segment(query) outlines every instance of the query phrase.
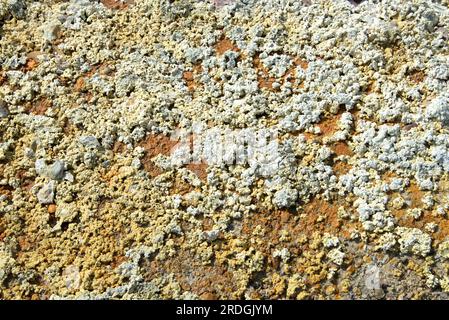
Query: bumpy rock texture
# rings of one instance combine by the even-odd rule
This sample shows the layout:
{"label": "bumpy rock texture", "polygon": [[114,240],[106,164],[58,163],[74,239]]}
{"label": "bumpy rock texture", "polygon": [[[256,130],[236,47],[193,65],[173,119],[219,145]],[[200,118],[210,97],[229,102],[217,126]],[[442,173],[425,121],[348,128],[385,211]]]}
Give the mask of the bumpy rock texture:
{"label": "bumpy rock texture", "polygon": [[[148,0],[54,1],[0,0],[0,298],[49,299],[67,298],[142,299],[188,298],[339,299],[449,298],[449,18],[448,1],[404,0],[354,2],[341,0],[246,0],[238,1]],[[168,161],[175,142],[171,137],[177,129],[188,128],[196,121],[221,130],[276,128],[281,156],[273,175],[262,174],[255,163],[218,165],[213,163],[173,164]]]}

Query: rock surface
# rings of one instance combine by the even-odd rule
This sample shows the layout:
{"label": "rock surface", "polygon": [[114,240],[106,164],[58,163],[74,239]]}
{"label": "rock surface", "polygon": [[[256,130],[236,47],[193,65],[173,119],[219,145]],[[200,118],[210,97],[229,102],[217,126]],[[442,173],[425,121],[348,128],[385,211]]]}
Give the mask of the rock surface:
{"label": "rock surface", "polygon": [[229,0],[40,1],[0,0],[0,299],[350,299],[449,299],[449,104],[449,1],[403,0],[380,1],[314,0],[245,1]]}

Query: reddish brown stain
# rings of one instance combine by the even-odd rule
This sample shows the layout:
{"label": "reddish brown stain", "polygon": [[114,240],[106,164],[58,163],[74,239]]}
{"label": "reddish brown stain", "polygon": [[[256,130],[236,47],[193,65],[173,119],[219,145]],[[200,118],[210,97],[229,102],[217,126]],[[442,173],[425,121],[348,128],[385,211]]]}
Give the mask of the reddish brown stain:
{"label": "reddish brown stain", "polygon": [[337,176],[343,175],[348,173],[352,167],[348,164],[345,162],[341,161],[337,161],[333,166],[334,172],[335,172]]}
{"label": "reddish brown stain", "polygon": [[189,91],[194,91],[195,87],[195,83],[193,73],[192,71],[185,71],[183,74],[183,79],[186,81]]}
{"label": "reddish brown stain", "polygon": [[200,295],[200,297],[201,300],[216,300],[218,299],[216,295],[214,293],[208,292],[206,292]]}
{"label": "reddish brown stain", "polygon": [[[114,72],[112,68],[111,67],[111,62],[103,62],[92,66],[90,70],[82,75],[76,79],[74,87],[75,92],[84,92],[86,88],[86,80],[92,77],[96,74],[99,74],[103,76],[109,76],[113,74]],[[91,97],[91,93],[87,93],[87,97],[89,101]]]}
{"label": "reddish brown stain", "polygon": [[[298,208],[296,213],[285,210],[260,212],[248,216],[243,219],[243,225],[239,239],[263,253],[266,258],[267,266],[265,270],[267,273],[274,272],[278,272],[280,264],[279,258],[272,257],[274,250],[279,247],[286,248],[293,257],[299,257],[299,259],[290,261],[290,272],[302,274],[311,273],[306,281],[310,284],[315,284],[322,280],[325,275],[321,270],[322,266],[316,265],[311,268],[309,263],[314,262],[304,263],[308,258],[303,258],[305,253],[314,256],[315,249],[311,248],[308,238],[311,239],[317,234],[323,235],[326,232],[347,239],[351,236],[352,231],[358,227],[358,222],[345,221],[344,224],[338,217],[338,208],[342,205],[347,208],[351,206],[341,200],[337,200],[333,202],[329,202],[320,199],[314,198],[302,208]],[[280,292],[272,292],[270,297],[279,296]],[[288,232],[288,237],[281,240],[282,235]],[[253,232],[257,228],[261,231],[260,235]],[[305,239],[299,242],[298,239]]]}
{"label": "reddish brown stain", "polygon": [[0,186],[0,195],[4,195],[5,196],[9,199],[13,196],[12,195],[13,188],[8,186]]}
{"label": "reddish brown stain", "polygon": [[177,142],[172,140],[167,136],[163,134],[151,134],[146,137],[147,138],[138,145],[143,147],[149,156],[153,157],[160,154],[165,155],[170,155],[171,149],[175,146]]}
{"label": "reddish brown stain", "polygon": [[93,76],[98,73],[99,74],[104,76],[108,76],[114,73],[113,69],[112,68],[112,63],[111,61],[107,61],[105,62],[99,63],[95,65],[87,72],[85,74],[86,77],[89,78]]}
{"label": "reddish brown stain", "polygon": [[[305,224],[304,225],[305,232],[310,236],[314,231],[327,232],[331,234],[339,235],[348,239],[350,235],[350,231],[356,227],[356,223],[348,222],[342,223],[342,220],[338,216],[338,208],[341,206],[348,207],[343,200],[337,201],[332,203],[318,198],[314,198],[306,205],[304,211],[307,215]],[[324,219],[319,222],[317,220],[318,216],[322,216]]]}
{"label": "reddish brown stain", "polygon": [[7,82],[7,76],[4,70],[0,69],[0,86],[1,86],[5,83]]}
{"label": "reddish brown stain", "polygon": [[[316,135],[312,133],[308,132],[301,133],[305,136],[306,141],[314,141],[316,139]],[[298,132],[293,135],[297,135],[300,133]]]}
{"label": "reddish brown stain", "polygon": [[253,60],[253,64],[255,69],[256,69],[259,88],[274,91],[273,86],[272,88],[273,83],[277,80],[273,77],[269,76],[269,72],[263,65],[259,56],[259,54],[256,54]]}
{"label": "reddish brown stain", "polygon": [[401,122],[401,125],[403,125],[402,129],[406,131],[408,131],[414,128],[417,128],[418,126],[418,124],[416,123],[412,123],[405,125],[404,126]]}
{"label": "reddish brown stain", "polygon": [[379,89],[378,88],[375,81],[371,81],[366,87],[365,90],[366,94],[370,94],[376,92],[378,92]]}
{"label": "reddish brown stain", "polygon": [[194,164],[196,163],[191,163],[186,166],[186,168],[195,173],[201,180],[206,181],[207,177],[207,171],[208,165],[204,163]]}
{"label": "reddish brown stain", "polygon": [[150,134],[138,145],[145,149],[145,154],[142,160],[142,163],[146,171],[153,177],[157,176],[162,173],[161,169],[155,165],[151,159],[160,154],[164,155],[169,156],[173,147],[177,144],[177,141],[172,141],[169,137],[162,134]]}
{"label": "reddish brown stain", "polygon": [[30,113],[37,115],[44,115],[49,108],[52,107],[52,103],[49,99],[45,98],[40,98],[42,99],[39,99],[33,103],[32,104],[28,104],[25,109],[26,109],[27,112]]}
{"label": "reddish brown stain", "polygon": [[123,1],[119,0],[100,0],[101,3],[106,7],[110,9],[119,10],[127,9],[129,6],[135,3],[135,0],[127,0]]}
{"label": "reddish brown stain", "polygon": [[407,215],[407,209],[398,210],[394,209],[391,210],[393,214],[397,220],[399,226],[411,228],[417,228],[421,230],[426,233],[428,233],[425,227],[429,223],[434,223],[438,226],[437,231],[431,234],[432,238],[436,241],[435,244],[437,244],[445,240],[449,235],[449,220],[439,216],[434,216],[429,210],[424,210],[421,217],[417,220]]}
{"label": "reddish brown stain", "polygon": [[[388,208],[397,220],[399,226],[411,228],[417,228],[427,233],[429,232],[425,228],[428,223],[434,223],[438,226],[437,231],[431,234],[432,237],[435,241],[435,246],[449,236],[449,220],[441,216],[434,215],[432,211],[430,210],[423,209],[422,199],[425,194],[418,186],[415,182],[412,182],[405,192],[392,194],[391,197],[397,196],[401,195],[405,200],[409,202],[403,209],[395,209],[391,206],[391,202],[388,204]],[[414,208],[422,208],[423,212],[420,218],[416,220],[407,214],[408,209],[412,209]],[[383,181],[388,181],[397,176],[395,173],[386,173],[383,177]]]}
{"label": "reddish brown stain", "polygon": [[338,157],[339,156],[343,155],[347,156],[351,156],[353,154],[352,151],[346,142],[345,142],[340,141],[333,144],[332,149]]}
{"label": "reddish brown stain", "polygon": [[76,81],[74,86],[74,90],[77,92],[81,92],[84,88],[85,84],[85,81],[83,77],[79,77]]}
{"label": "reddish brown stain", "polygon": [[307,69],[309,65],[308,61],[305,60],[300,58],[296,58],[294,61],[294,65],[296,66],[300,66],[301,68],[305,70]]}
{"label": "reddish brown stain", "polygon": [[34,70],[38,65],[38,64],[37,60],[30,58],[29,57],[26,61],[25,65],[22,70],[24,72],[28,72]]}
{"label": "reddish brown stain", "polygon": [[21,236],[17,237],[19,246],[21,251],[26,251],[30,250],[33,246],[33,242],[29,237],[25,235],[26,236]]}
{"label": "reddish brown stain", "polygon": [[422,205],[422,199],[424,195],[424,192],[420,190],[417,184],[413,182],[412,182],[408,188],[407,189],[406,195],[408,196],[411,201],[411,207],[414,208],[421,207]]}
{"label": "reddish brown stain", "polygon": [[25,179],[22,184],[21,187],[28,192],[30,192],[32,187],[34,186],[35,181],[31,179]]}
{"label": "reddish brown stain", "polygon": [[338,116],[334,116],[326,119],[319,123],[318,126],[320,128],[321,132],[322,135],[327,136],[332,136],[338,129],[338,122],[339,118]]}
{"label": "reddish brown stain", "polygon": [[35,182],[34,177],[31,177],[27,176],[27,170],[25,169],[20,169],[15,173],[15,177],[20,180],[21,184],[20,183],[21,188],[29,192],[33,186]]}
{"label": "reddish brown stain", "polygon": [[114,256],[112,261],[110,265],[112,269],[114,269],[120,265],[128,260],[128,258],[126,256],[122,255],[117,255],[115,256]]}
{"label": "reddish brown stain", "polygon": [[53,214],[55,213],[57,208],[55,204],[50,204],[47,208],[47,210],[49,214]]}
{"label": "reddish brown stain", "polygon": [[193,80],[193,72],[191,71],[185,71],[183,74],[184,79],[188,82],[193,82],[194,78]]}
{"label": "reddish brown stain", "polygon": [[62,128],[64,135],[68,136],[74,134],[76,130],[75,129],[76,127],[71,123],[69,119],[65,118],[63,122],[61,126],[62,126]]}
{"label": "reddish brown stain", "polygon": [[186,83],[189,90],[190,91],[192,92],[200,86],[200,84],[195,80],[195,76],[201,73],[202,72],[202,68],[201,64],[197,64],[193,66],[193,71],[184,71],[183,74],[183,78]]}
{"label": "reddish brown stain", "polygon": [[412,72],[409,76],[409,78],[413,83],[418,84],[420,83],[425,79],[425,75],[424,71],[420,70],[419,70]]}
{"label": "reddish brown stain", "polygon": [[[277,79],[275,77],[271,77],[267,68],[264,67],[261,61],[259,54],[256,54],[253,60],[253,65],[257,72],[259,88],[266,89],[272,91],[279,91],[279,89],[274,89],[273,84],[276,80],[281,85],[288,81],[293,84],[295,84],[296,80],[294,76],[294,72],[297,66],[299,66],[304,69],[308,69],[308,62],[302,59],[298,58],[293,59],[293,63],[292,65],[281,78]],[[294,88],[302,88],[304,84],[303,83],[292,86]]]}
{"label": "reddish brown stain", "polygon": [[230,39],[226,38],[227,37],[223,35],[217,43],[216,42],[215,48],[216,52],[219,56],[223,55],[226,51],[230,51],[239,52],[240,50]]}
{"label": "reddish brown stain", "polygon": [[192,185],[191,185],[182,179],[177,175],[170,190],[171,194],[178,194],[183,195],[188,193],[192,191],[193,189]]}
{"label": "reddish brown stain", "polygon": [[[295,84],[296,80],[296,78],[294,75],[295,69],[296,71],[297,66],[300,66],[304,70],[308,68],[308,62],[305,60],[299,58],[295,58],[293,61],[293,65],[289,68],[282,78],[280,83],[285,83],[285,82],[287,78],[290,83]],[[302,81],[301,83],[296,85],[297,88],[301,88],[305,85]]]}
{"label": "reddish brown stain", "polygon": [[[340,114],[334,115],[327,116],[316,125],[320,128],[320,134],[309,133],[307,132],[303,133],[307,141],[315,141],[321,144],[324,137],[332,136],[338,129],[338,123],[340,116]],[[337,143],[333,145],[334,152],[342,152],[346,148],[342,144],[346,144],[345,142],[341,142],[341,144]],[[338,146],[338,151],[336,150]]]}
{"label": "reddish brown stain", "polygon": [[382,180],[387,182],[390,183],[394,178],[398,178],[398,175],[396,173],[392,172],[386,172],[381,175]]}
{"label": "reddish brown stain", "polygon": [[234,276],[232,271],[228,269],[225,263],[216,261],[209,265],[202,265],[201,260],[195,257],[195,251],[180,247],[176,249],[177,254],[164,260],[159,260],[153,259],[150,261],[145,261],[143,264],[145,272],[145,278],[150,281],[155,278],[170,274],[173,274],[183,291],[189,291],[196,294],[204,299],[213,299],[217,297],[224,298],[236,298],[235,293],[237,290],[237,280]]}
{"label": "reddish brown stain", "polygon": [[115,153],[124,153],[122,152],[126,151],[126,146],[123,142],[117,141],[116,140],[113,146],[112,151]]}

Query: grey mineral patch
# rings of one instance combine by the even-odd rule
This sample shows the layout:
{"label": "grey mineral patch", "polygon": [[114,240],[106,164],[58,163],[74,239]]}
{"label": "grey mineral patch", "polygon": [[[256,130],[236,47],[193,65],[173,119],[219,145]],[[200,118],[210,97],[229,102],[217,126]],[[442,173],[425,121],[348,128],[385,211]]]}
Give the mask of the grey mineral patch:
{"label": "grey mineral patch", "polygon": [[47,166],[45,159],[37,159],[35,162],[35,169],[38,175],[44,175],[46,170]]}
{"label": "grey mineral patch", "polygon": [[438,64],[432,68],[430,74],[433,78],[444,81],[449,80],[449,65],[445,64]]}
{"label": "grey mineral patch", "polygon": [[84,147],[93,149],[98,148],[101,146],[97,138],[93,136],[81,136],[79,139],[79,141]]}
{"label": "grey mineral patch", "polygon": [[371,265],[366,268],[365,275],[365,287],[367,291],[368,295],[373,293],[379,298],[381,298],[384,294],[384,293],[381,286],[381,269],[376,265]]}
{"label": "grey mineral patch", "polygon": [[65,165],[63,161],[57,160],[54,163],[48,167],[47,168],[47,174],[50,179],[57,180],[62,180],[64,177],[65,169]]}
{"label": "grey mineral patch", "polygon": [[56,40],[58,37],[62,27],[59,21],[51,21],[43,26],[43,35],[44,39],[50,42]]}
{"label": "grey mineral patch", "polygon": [[288,208],[294,205],[296,201],[298,198],[298,191],[288,186],[286,186],[275,192],[273,199],[273,204],[277,206],[279,208]]}
{"label": "grey mineral patch", "polygon": [[66,171],[64,175],[64,180],[65,180],[72,183],[76,180],[75,179],[74,175],[70,172]]}
{"label": "grey mineral patch", "polygon": [[[8,0],[6,1],[1,1],[4,2],[0,4],[1,6],[5,6],[7,8],[7,12],[15,18],[19,19],[23,19],[26,15],[27,7],[26,1],[24,0]],[[4,12],[3,17],[1,16],[0,15],[0,19],[8,15],[9,14],[5,13]]]}
{"label": "grey mineral patch", "polygon": [[211,242],[212,242],[219,238],[218,237],[220,232],[221,231],[213,229],[215,230],[213,230],[207,231],[203,233],[203,237],[204,237],[206,241]]}
{"label": "grey mineral patch", "polygon": [[444,124],[449,124],[449,98],[445,96],[440,96],[431,101],[431,103],[427,106],[426,111],[426,116],[430,119],[441,121]]}
{"label": "grey mineral patch", "polygon": [[66,165],[63,161],[59,160],[54,161],[51,165],[47,165],[45,159],[37,159],[35,162],[35,169],[38,174],[50,178],[48,179],[57,180],[62,180],[65,176]]}
{"label": "grey mineral patch", "polygon": [[50,204],[54,202],[55,194],[56,184],[54,181],[50,181],[42,187],[39,190],[36,195],[39,202],[39,203],[44,204]]}
{"label": "grey mineral patch", "polygon": [[9,115],[9,111],[5,102],[4,101],[0,101],[0,119],[5,118]]}

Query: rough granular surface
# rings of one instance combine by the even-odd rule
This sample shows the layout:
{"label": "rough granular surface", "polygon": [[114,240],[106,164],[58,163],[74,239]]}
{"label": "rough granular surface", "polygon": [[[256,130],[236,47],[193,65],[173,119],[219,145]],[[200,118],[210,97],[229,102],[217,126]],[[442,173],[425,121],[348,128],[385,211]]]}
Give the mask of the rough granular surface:
{"label": "rough granular surface", "polygon": [[[343,0],[218,0],[204,1],[182,0],[76,0],[62,1],[0,0],[0,299],[445,299],[449,298],[449,7],[448,0],[347,1]],[[176,132],[190,130],[197,122],[220,132],[243,132],[276,131],[277,158],[266,166],[256,161],[172,161],[177,144]],[[199,135],[194,131],[187,138],[192,146]]]}

